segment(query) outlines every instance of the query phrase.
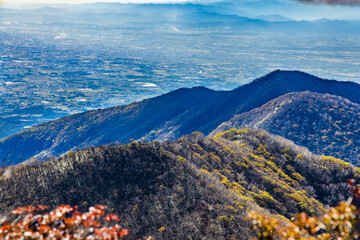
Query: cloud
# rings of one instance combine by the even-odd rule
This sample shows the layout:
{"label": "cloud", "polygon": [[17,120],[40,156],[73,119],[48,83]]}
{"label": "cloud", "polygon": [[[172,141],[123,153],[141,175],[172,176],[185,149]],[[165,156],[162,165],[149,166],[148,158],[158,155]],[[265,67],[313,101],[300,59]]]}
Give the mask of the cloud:
{"label": "cloud", "polygon": [[351,6],[360,6],[360,0],[294,0],[303,3],[318,5],[330,5]]}
{"label": "cloud", "polygon": [[58,35],[59,36],[54,37],[54,40],[61,39],[63,39],[67,37],[67,34],[63,32]]}
{"label": "cloud", "polygon": [[144,83],[142,84],[141,85],[141,86],[146,87],[157,87],[157,85],[153,83]]}
{"label": "cloud", "polygon": [[180,33],[182,31],[180,30],[175,26],[171,26],[170,29],[172,31],[176,33]]}

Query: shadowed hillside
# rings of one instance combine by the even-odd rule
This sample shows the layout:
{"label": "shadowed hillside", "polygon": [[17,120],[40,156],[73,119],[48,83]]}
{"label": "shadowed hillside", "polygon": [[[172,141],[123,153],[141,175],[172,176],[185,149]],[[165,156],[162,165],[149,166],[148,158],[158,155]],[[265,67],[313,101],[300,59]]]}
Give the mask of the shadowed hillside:
{"label": "shadowed hillside", "polygon": [[227,92],[217,92],[201,87],[189,89],[180,89],[161,96],[128,105],[88,112],[67,117],[54,121],[41,124],[4,139],[0,141],[0,157],[4,165],[15,164],[37,155],[42,158],[52,154],[58,156],[71,149],[77,149],[95,145],[106,144],[114,142],[125,143],[131,138],[136,139],[156,140],[174,139],[194,131],[200,131],[207,134],[214,130],[218,125],[228,120],[235,114],[243,113],[260,106],[273,99],[287,93],[307,90],[322,93],[329,93],[345,97],[356,103],[360,103],[360,85],[355,83],[324,80],[305,73],[294,71],[281,71],[277,70],[248,84]]}
{"label": "shadowed hillside", "polygon": [[124,227],[129,228],[133,237],[151,235],[159,239],[248,239],[253,233],[248,230],[249,223],[244,220],[246,210],[250,209],[273,214],[284,221],[300,211],[316,214],[321,213],[327,205],[334,206],[349,195],[346,182],[350,178],[358,178],[358,170],[349,164],[335,158],[317,156],[285,139],[260,130],[243,129],[224,132],[214,137],[205,137],[200,132],[185,136],[173,142],[154,142],[146,143],[136,142],[126,145],[91,148],[77,152],[70,152],[64,157],[30,166],[13,167],[10,174],[3,174],[0,183],[0,208],[3,215],[16,206],[44,204],[54,207],[61,203],[75,205],[85,208],[95,204],[107,205],[124,220]]}
{"label": "shadowed hillside", "polygon": [[264,129],[274,134],[280,135],[310,149],[314,153],[334,156],[345,160],[354,164],[359,165],[360,161],[360,154],[359,150],[360,144],[360,105],[338,96],[305,92],[299,93],[291,93],[275,99],[258,108],[254,109],[249,112],[237,115],[233,117],[228,121],[220,125],[212,134],[234,128],[242,128],[247,127]]}

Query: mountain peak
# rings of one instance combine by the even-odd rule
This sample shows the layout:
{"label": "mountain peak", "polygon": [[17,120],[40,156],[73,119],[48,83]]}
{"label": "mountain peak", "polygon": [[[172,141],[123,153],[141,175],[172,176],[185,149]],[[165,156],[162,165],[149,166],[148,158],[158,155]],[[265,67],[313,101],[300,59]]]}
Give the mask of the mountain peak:
{"label": "mountain peak", "polygon": [[304,80],[310,79],[313,80],[319,80],[321,79],[317,77],[308,73],[296,70],[285,70],[277,69],[255,80],[254,82],[258,81],[262,82],[265,81],[269,81],[282,80],[280,81],[289,80],[302,78],[300,79]]}

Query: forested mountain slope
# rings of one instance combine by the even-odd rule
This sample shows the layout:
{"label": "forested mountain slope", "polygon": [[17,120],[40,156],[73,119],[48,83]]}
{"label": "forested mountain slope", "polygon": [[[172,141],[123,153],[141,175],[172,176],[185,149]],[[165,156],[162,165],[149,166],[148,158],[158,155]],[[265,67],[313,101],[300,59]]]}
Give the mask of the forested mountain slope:
{"label": "forested mountain slope", "polygon": [[172,142],[154,142],[146,143],[136,142],[126,145],[118,145],[85,149],[79,152],[70,152],[61,158],[28,166],[19,166],[3,169],[0,185],[0,208],[2,214],[6,214],[15,207],[19,206],[43,204],[53,206],[62,204],[78,205],[83,209],[95,204],[105,204],[121,217],[125,227],[131,230],[133,238],[150,235],[158,239],[249,239],[253,233],[249,230],[249,223],[243,219],[247,210],[256,210],[290,218],[297,212],[304,211],[313,214],[321,213],[327,205],[333,206],[350,195],[346,183],[349,178],[359,179],[359,171],[350,164],[331,157],[323,157],[311,154],[307,149],[300,147],[281,137],[272,135],[262,130],[242,130],[230,130],[213,137],[205,137],[200,133],[195,133]]}
{"label": "forested mountain slope", "polygon": [[0,157],[4,165],[16,164],[36,155],[41,158],[52,154],[58,156],[71,149],[77,149],[95,145],[106,144],[116,142],[128,142],[130,138],[137,139],[156,140],[174,139],[194,131],[200,131],[207,134],[214,130],[220,124],[228,120],[235,114],[243,113],[260,106],[273,99],[287,93],[307,90],[322,93],[329,93],[345,97],[356,103],[360,103],[360,85],[355,83],[324,80],[302,72],[294,71],[283,71],[277,70],[248,84],[231,91],[223,92],[217,92],[201,87],[186,89],[180,89],[161,96],[128,105],[88,112],[67,117],[38,125],[4,139],[0,141]]}
{"label": "forested mountain slope", "polygon": [[233,128],[244,128],[244,127],[265,129],[271,133],[282,136],[295,142],[296,144],[307,147],[311,151],[318,154],[323,154],[337,157],[352,163],[356,165],[360,165],[360,105],[352,102],[342,97],[326,94],[320,94],[308,92],[301,92],[297,93],[292,93],[282,96],[271,101],[258,108],[252,110],[246,113],[233,116],[230,120],[220,125],[211,135]]}

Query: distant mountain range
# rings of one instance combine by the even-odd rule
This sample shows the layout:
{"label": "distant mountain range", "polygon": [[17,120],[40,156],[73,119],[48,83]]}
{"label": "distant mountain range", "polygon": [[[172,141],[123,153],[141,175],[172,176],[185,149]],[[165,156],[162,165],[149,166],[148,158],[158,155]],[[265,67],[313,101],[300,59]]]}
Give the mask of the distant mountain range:
{"label": "distant mountain range", "polygon": [[[32,157],[45,158],[51,155],[58,156],[70,150],[78,149],[118,142],[125,143],[131,139],[140,140],[158,140],[175,139],[195,131],[199,131],[208,134],[235,115],[247,112],[285,94],[293,92],[308,91],[320,93],[328,93],[346,98],[354,103],[360,103],[360,85],[352,82],[342,82],[331,80],[325,80],[299,71],[283,71],[277,70],[248,84],[231,91],[215,91],[202,87],[187,89],[180,89],[158,97],[122,106],[92,111],[74,115],[38,125],[11,136],[0,141],[0,157],[3,161],[3,165],[17,164]],[[309,144],[305,141],[299,142],[307,147],[313,148],[314,143]],[[347,158],[351,155],[343,155],[339,152],[338,156]],[[300,126],[299,129],[305,129],[307,126]],[[318,148],[314,151],[323,152],[327,149],[322,151]],[[307,128],[306,133],[313,131]],[[348,137],[340,139],[345,141]]]}
{"label": "distant mountain range", "polygon": [[243,114],[236,115],[226,122],[220,125],[211,135],[233,128],[244,128],[244,127],[265,129],[271,133],[279,135],[293,141],[297,144],[308,147],[313,152],[319,154],[324,154],[341,158],[358,166],[360,162],[360,105],[338,96],[308,92],[298,92],[284,95],[269,102],[260,107]]}
{"label": "distant mountain range", "polygon": [[276,14],[269,14],[267,15],[260,15],[256,16],[256,19],[259,19],[272,22],[281,22],[294,21],[293,19],[289,18]]}
{"label": "distant mountain range", "polygon": [[[339,30],[352,33],[359,32],[357,29],[360,24],[358,20],[340,20],[326,19],[320,13],[319,20],[321,21],[303,20],[298,21],[283,15],[290,11],[289,4],[281,3],[277,1],[255,1],[240,3],[237,1],[221,2],[209,4],[198,4],[194,3],[178,4],[131,4],[109,3],[80,4],[75,6],[72,4],[63,4],[51,5],[47,4],[31,5],[24,9],[2,9],[4,16],[9,15],[38,15],[39,20],[43,20],[50,16],[50,21],[54,20],[51,16],[66,17],[73,19],[80,18],[84,20],[88,19],[100,21],[106,23],[113,23],[114,20],[124,23],[128,22],[135,23],[141,23],[144,28],[148,23],[152,23],[153,27],[158,27],[163,24],[175,24],[193,29],[202,28],[213,28],[217,26],[221,26],[232,27],[238,30],[248,31],[254,28],[266,31],[275,31],[280,32],[284,31],[301,32],[333,32]],[[296,12],[298,7],[291,4],[292,15],[297,16]],[[311,19],[317,19],[313,15]],[[270,7],[274,11],[269,11]]]}
{"label": "distant mountain range", "polygon": [[[76,5],[62,4],[23,4],[19,5],[15,3],[5,5],[5,7],[14,7],[30,9],[36,9],[47,8],[46,12],[57,13],[56,9],[67,10],[67,12],[88,12],[91,14],[97,12],[109,12],[110,9],[115,12],[131,12],[135,10],[140,11],[148,11],[152,13],[153,9],[157,8],[159,14],[165,13],[174,9],[181,9],[185,10],[192,9],[203,9],[210,12],[219,13],[225,15],[232,15],[245,16],[251,18],[256,18],[257,16],[274,15],[281,16],[285,19],[291,18],[302,19],[319,19],[329,16],[328,9],[309,4],[302,4],[296,1],[258,0],[260,1],[247,0],[243,1],[233,0],[227,0],[225,1],[220,1],[202,2],[196,1],[184,3],[156,4],[135,4],[107,3],[101,2],[90,4],[80,4]],[[333,11],[331,17],[335,19],[359,19],[357,7],[349,8],[345,8],[337,7],[336,11]]]}
{"label": "distant mountain range", "polygon": [[318,156],[282,137],[272,135],[262,130],[241,129],[220,133],[213,137],[205,137],[199,132],[181,138],[176,141],[143,143],[135,141],[131,144],[92,148],[77,152],[70,152],[59,159],[28,166],[22,165],[0,170],[0,214],[6,215],[13,207],[42,204],[53,206],[61,204],[77,205],[83,210],[95,204],[105,204],[120,217],[122,225],[131,231],[131,239],[150,235],[158,239],[249,239],[255,236],[250,227],[250,223],[244,219],[248,210],[255,210],[272,215],[286,222],[297,212],[302,211],[312,214],[320,214],[326,206],[333,206],[348,197],[349,193],[346,182],[350,177],[359,180],[359,171],[350,164],[335,158]]}

